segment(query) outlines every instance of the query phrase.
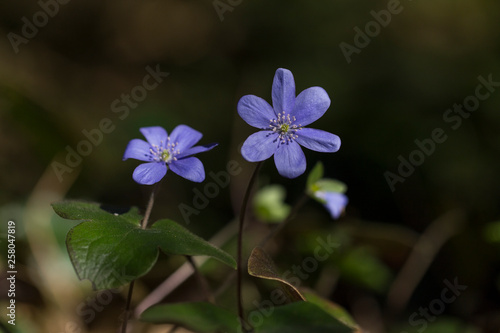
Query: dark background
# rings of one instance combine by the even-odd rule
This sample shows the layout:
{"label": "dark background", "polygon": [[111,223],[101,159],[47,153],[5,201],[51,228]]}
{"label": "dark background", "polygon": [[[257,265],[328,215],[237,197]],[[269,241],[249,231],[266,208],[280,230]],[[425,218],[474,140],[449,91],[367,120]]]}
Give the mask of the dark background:
{"label": "dark background", "polygon": [[[454,130],[442,117],[447,110],[475,93],[479,75],[500,83],[500,4],[496,1],[402,1],[398,12],[348,62],[339,45],[344,42],[354,46],[355,26],[364,31],[366,24],[375,19],[370,12],[388,9],[387,1],[234,1],[231,9],[219,14],[210,0],[122,1],[68,1],[26,41],[14,47],[9,39],[9,32],[22,37],[23,26],[42,10],[38,2],[4,1],[0,6],[0,215],[4,224],[11,218],[17,223],[19,277],[28,292],[19,298],[18,319],[34,332],[60,332],[76,313],[72,309],[92,294],[86,282],[77,282],[64,246],[64,236],[71,224],[53,216],[49,203],[63,198],[82,199],[112,204],[145,206],[150,188],[137,185],[130,176],[138,161],[121,161],[128,140],[141,137],[139,127],[157,125],[171,131],[177,124],[186,124],[204,133],[201,143],[218,142],[220,146],[201,156],[206,171],[221,172],[229,160],[237,161],[242,170],[199,215],[191,215],[188,228],[207,238],[229,222],[239,210],[240,200],[254,166],[242,159],[237,148],[254,130],[238,117],[235,106],[242,95],[254,94],[270,101],[272,81],[276,68],[288,68],[294,73],[297,93],[311,86],[322,86],[333,101],[327,113],[310,127],[323,129],[341,136],[342,146],[337,154],[323,154],[307,151],[308,172],[318,159],[324,162],[327,176],[341,180],[348,185],[349,206],[340,221],[332,221],[319,204],[309,202],[278,241],[284,259],[279,267],[285,270],[295,261],[290,254],[303,255],[304,235],[314,235],[328,230],[338,235],[345,233],[350,249],[364,248],[389,277],[375,287],[366,282],[356,283],[356,273],[369,282],[377,271],[363,270],[364,262],[352,277],[341,264],[342,258],[333,259],[330,268],[341,272],[336,286],[323,295],[347,308],[364,328],[372,332],[415,330],[423,326],[408,327],[408,316],[440,295],[445,279],[468,285],[467,290],[437,318],[451,332],[499,332],[500,249],[498,231],[489,224],[499,220],[500,86]],[[446,228],[424,239],[438,247],[422,257],[429,259],[429,267],[413,267],[418,285],[402,309],[388,310],[388,289],[408,258],[409,251],[429,226],[443,222]],[[194,188],[203,190],[204,184],[193,184],[169,172],[165,178],[152,218],[168,217],[182,222],[179,203],[192,204]],[[414,141],[428,139],[436,128],[442,128],[447,138],[392,191],[383,174],[398,172],[400,154],[405,159],[418,148]],[[82,161],[59,181],[53,170],[54,161],[65,163],[68,146],[75,149],[85,137],[82,131],[96,129],[104,117],[111,120],[115,129],[104,136]],[[149,66],[170,74],[121,120],[111,107],[112,102],[141,84]],[[307,176],[290,181],[279,176],[271,160],[262,169],[261,184],[280,183],[288,190],[287,202],[293,203],[301,193]],[[165,271],[151,272],[137,298],[165,277]],[[119,314],[123,299],[114,299],[106,319]],[[93,322],[90,331],[108,330],[106,323]],[[314,288],[315,282],[307,280],[304,284]],[[399,248],[392,243],[405,243]]]}

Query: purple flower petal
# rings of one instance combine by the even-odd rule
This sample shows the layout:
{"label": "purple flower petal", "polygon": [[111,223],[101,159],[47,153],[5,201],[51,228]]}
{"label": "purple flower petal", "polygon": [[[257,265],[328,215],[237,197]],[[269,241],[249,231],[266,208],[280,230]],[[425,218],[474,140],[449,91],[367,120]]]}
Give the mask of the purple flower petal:
{"label": "purple flower petal", "polygon": [[263,99],[259,97],[252,95],[244,95],[239,101],[237,107],[238,113],[242,119],[252,126],[257,128],[264,129],[269,129],[270,120],[276,118],[276,115],[272,107]]}
{"label": "purple flower petal", "polygon": [[165,175],[167,171],[167,167],[166,167],[165,163],[157,162],[147,163],[141,164],[134,170],[133,174],[133,178],[137,183],[145,185],[151,185],[156,183],[160,181]]}
{"label": "purple flower petal", "polygon": [[123,160],[125,160],[129,158],[135,159],[143,161],[151,161],[151,158],[149,156],[150,144],[140,139],[134,139],[129,142],[129,143],[126,148],[123,156]]}
{"label": "purple flower petal", "polygon": [[140,128],[140,132],[142,133],[149,143],[151,145],[161,146],[162,144],[166,143],[168,136],[168,134],[165,129],[159,126],[154,126],[150,127],[146,127]]}
{"label": "purple flower petal", "polygon": [[280,68],[276,72],[273,80],[272,91],[272,100],[274,109],[276,114],[284,112],[288,113],[292,112],[295,102],[295,85],[294,78],[292,72],[286,69]]}
{"label": "purple flower petal", "polygon": [[252,162],[262,161],[272,156],[275,152],[278,146],[279,141],[279,137],[277,133],[270,131],[259,131],[249,136],[244,143],[241,149],[241,154],[247,161]]}
{"label": "purple flower petal", "polygon": [[175,148],[175,150],[179,150],[182,154],[184,150],[191,148],[195,144],[201,139],[203,135],[199,132],[186,125],[178,125],[172,132],[170,136],[170,143],[175,144],[179,144]]}
{"label": "purple flower petal", "polygon": [[197,146],[193,147],[181,152],[180,154],[176,156],[179,159],[183,158],[196,154],[211,150],[212,149],[218,145],[218,143],[212,143],[210,144],[201,146]]}
{"label": "purple flower petal", "polygon": [[303,152],[298,143],[292,141],[285,144],[280,144],[274,155],[275,164],[280,175],[289,178],[295,178],[299,176],[305,172],[306,168],[306,161],[305,156]]}
{"label": "purple flower petal", "polygon": [[186,179],[190,180],[194,182],[202,182],[205,178],[205,173],[204,168],[202,162],[198,158],[194,157],[189,157],[187,158],[178,160],[173,162],[169,164],[170,169],[175,173],[180,176]]}
{"label": "purple flower petal", "polygon": [[324,89],[320,87],[311,87],[303,91],[297,96],[293,110],[290,115],[296,117],[296,124],[300,124],[302,126],[306,126],[320,118],[326,111],[330,105],[330,99],[328,95]]}
{"label": "purple flower petal", "polygon": [[297,133],[296,142],[304,147],[315,151],[322,152],[335,152],[339,150],[341,144],[341,140],[337,135],[324,131],[316,129],[308,128],[303,128],[295,133]]}
{"label": "purple flower petal", "polygon": [[326,201],[325,206],[333,219],[338,219],[341,214],[344,210],[348,202],[348,197],[341,193],[331,192],[318,192],[314,195]]}

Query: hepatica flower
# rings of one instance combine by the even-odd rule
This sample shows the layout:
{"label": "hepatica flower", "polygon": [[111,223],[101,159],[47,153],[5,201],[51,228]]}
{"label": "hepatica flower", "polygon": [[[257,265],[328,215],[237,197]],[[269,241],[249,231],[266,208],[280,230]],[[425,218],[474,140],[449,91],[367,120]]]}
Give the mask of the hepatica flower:
{"label": "hepatica flower", "polygon": [[205,172],[202,162],[197,158],[192,155],[210,150],[218,144],[214,143],[203,146],[194,146],[202,137],[201,133],[185,125],[178,125],[172,132],[170,136],[164,128],[158,126],[140,128],[140,132],[143,134],[147,141],[139,139],[134,139],[130,141],[124,153],[123,160],[130,158],[146,162],[138,166],[133,173],[133,178],[138,184],[150,185],[158,182],[166,175],[168,168],[180,176],[194,182],[202,182],[205,178]]}
{"label": "hepatica flower", "polygon": [[348,202],[348,198],[343,193],[323,191],[318,191],[314,193],[315,199],[321,202],[329,212],[333,219],[338,219],[344,210]]}
{"label": "hepatica flower", "polygon": [[261,130],[250,135],[244,143],[241,150],[242,156],[251,163],[265,160],[274,155],[275,164],[280,175],[289,178],[294,178],[303,174],[306,169],[306,159],[301,146],[319,152],[336,152],[340,147],[341,142],[338,136],[325,131],[305,127],[320,118],[326,111],[330,105],[330,98],[324,89],[320,87],[312,87],[304,90],[296,97],[295,92],[295,83],[291,71],[281,68],[276,71],[272,87],[272,106],[263,99],[253,95],[243,96],[238,103],[237,107],[239,115],[250,125]]}

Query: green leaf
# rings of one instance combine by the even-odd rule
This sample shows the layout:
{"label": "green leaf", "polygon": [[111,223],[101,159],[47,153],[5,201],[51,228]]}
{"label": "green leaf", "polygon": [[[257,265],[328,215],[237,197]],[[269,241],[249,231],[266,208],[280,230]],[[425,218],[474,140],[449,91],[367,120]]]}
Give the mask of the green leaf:
{"label": "green leaf", "polygon": [[305,300],[298,289],[292,284],[286,280],[281,277],[278,273],[274,262],[266,252],[260,247],[257,247],[252,250],[252,252],[248,261],[248,271],[250,275],[261,278],[271,280],[280,281],[285,291],[292,301]]}
{"label": "green leaf", "polygon": [[[264,314],[257,309],[247,316],[254,328],[254,333],[321,333],[325,332],[338,333],[346,333],[359,332],[356,328],[350,327],[331,315],[320,306],[309,302],[300,301],[282,306],[268,308]],[[157,324],[164,323],[176,324],[193,331],[203,333],[214,333],[219,332],[232,333],[241,332],[237,315],[227,310],[206,302],[190,302],[183,303],[155,305],[145,311],[141,315],[141,320]]]}
{"label": "green leaf", "polygon": [[196,332],[205,333],[223,332],[232,333],[236,333],[240,324],[236,314],[207,302],[190,302],[188,303],[165,304],[152,306],[143,312],[140,319],[143,321],[155,323],[170,323],[175,324]]}
{"label": "green leaf", "polygon": [[[71,220],[78,220],[89,221],[103,219],[107,219],[111,213],[105,210],[97,203],[78,201],[60,201],[62,202],[53,203],[52,206],[54,210],[60,217]],[[140,221],[143,217],[138,212],[137,207],[133,207],[127,212],[120,215],[120,218],[125,220],[133,224],[138,220]],[[117,212],[113,215],[117,216]]]}
{"label": "green leaf", "polygon": [[339,267],[342,278],[352,283],[360,285],[383,294],[387,289],[392,279],[392,274],[387,266],[366,248],[359,247],[353,249],[349,252],[340,260]]}
{"label": "green leaf", "polygon": [[318,188],[318,190],[329,192],[345,193],[347,189],[347,188],[346,184],[340,181],[333,179],[324,178],[316,182],[315,184]]}
{"label": "green leaf", "polygon": [[309,175],[307,181],[307,192],[310,196],[315,197],[314,193],[318,191],[330,192],[345,193],[347,189],[346,184],[342,182],[335,179],[323,178],[324,172],[323,164],[320,162],[318,162]]}
{"label": "green leaf", "polygon": [[322,162],[318,161],[316,164],[309,174],[307,180],[307,188],[308,190],[314,187],[314,184],[322,178],[324,174],[324,168]]}
{"label": "green leaf", "polygon": [[307,291],[302,293],[306,298],[308,302],[312,303],[318,306],[333,317],[337,319],[341,322],[355,330],[359,330],[359,327],[351,316],[344,308],[337,304],[330,301],[319,296],[315,293],[311,291]]}
{"label": "green leaf", "polygon": [[486,225],[483,229],[483,235],[486,241],[490,242],[491,243],[500,243],[500,221],[495,221],[497,222],[491,222]]}
{"label": "green leaf", "polygon": [[284,200],[286,196],[286,191],[284,187],[280,185],[269,185],[271,186],[266,186],[259,190],[254,197],[253,202],[254,211],[257,217],[264,222],[273,223],[278,223],[284,220],[288,215],[291,209],[289,205],[285,204]]}
{"label": "green leaf", "polygon": [[86,279],[91,281],[95,289],[105,289],[119,287],[147,273],[156,262],[160,249],[167,254],[196,256],[201,255],[210,256],[234,268],[236,267],[235,260],[228,254],[195,235],[172,220],[159,220],[149,229],[143,230],[140,226],[141,218],[136,207],[123,214],[111,213],[101,208],[99,204],[73,201],[66,201],[53,204],[53,208],[58,215],[67,219],[84,221],[70,230],[66,239],[67,248],[76,273],[81,280]]}
{"label": "green leaf", "polygon": [[280,333],[284,332],[289,333],[322,333],[326,332],[335,333],[349,333],[354,332],[354,329],[348,326],[332,316],[317,305],[309,302],[303,302],[301,301],[274,308],[272,312],[269,316],[262,316],[261,325],[255,327],[255,333]]}

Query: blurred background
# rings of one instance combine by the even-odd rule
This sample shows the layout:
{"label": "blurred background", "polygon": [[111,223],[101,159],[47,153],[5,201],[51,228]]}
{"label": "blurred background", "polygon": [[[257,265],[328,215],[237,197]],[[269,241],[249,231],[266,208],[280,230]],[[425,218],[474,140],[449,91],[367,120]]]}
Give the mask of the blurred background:
{"label": "blurred background", "polygon": [[[309,171],[319,159],[325,164],[325,175],[347,183],[350,202],[343,217],[334,222],[318,203],[309,202],[277,238],[270,252],[283,272],[309,255],[318,235],[331,235],[341,247],[302,284],[346,308],[367,332],[500,332],[500,139],[500,83],[479,89],[489,97],[480,100],[476,110],[464,115],[446,112],[475,94],[481,79],[500,82],[500,3],[492,0],[462,1],[287,1],[165,0],[127,1],[19,1],[0,3],[0,203],[2,275],[5,271],[7,220],[16,221],[17,253],[17,327],[6,324],[8,318],[2,314],[0,321],[14,332],[115,332],[119,326],[127,288],[116,292],[108,303],[98,301],[92,319],[87,315],[100,294],[91,290],[89,281],[77,281],[64,244],[66,232],[76,224],[55,217],[49,203],[64,199],[82,199],[120,206],[135,205],[144,208],[151,188],[137,185],[130,177],[138,161],[121,161],[128,140],[141,137],[139,127],[158,125],[170,131],[178,124],[186,124],[204,133],[201,143],[219,142],[219,147],[201,157],[207,172],[221,173],[232,160],[241,168],[200,213],[185,218],[179,209],[181,203],[193,206],[194,190],[204,191],[204,184],[193,184],[169,172],[153,211],[153,219],[169,216],[208,240],[233,220],[254,166],[240,158],[239,147],[253,129],[237,116],[236,105],[240,97],[250,93],[271,101],[271,82],[277,68],[289,68],[295,76],[297,93],[311,86],[323,86],[333,101],[325,115],[311,126],[340,135],[343,147],[336,154],[321,154],[306,150]],[[157,266],[135,286],[133,305],[137,304],[184,261],[161,255]],[[418,155],[416,140],[430,139],[434,130],[441,128],[446,138],[410,172],[390,185],[386,177],[398,176],[401,160]],[[286,202],[292,205],[304,189],[306,175],[291,181],[279,176],[272,161],[265,162],[258,184],[280,184],[287,190]],[[468,286],[453,302],[430,312],[438,315],[427,318],[418,309],[429,307],[447,285],[444,281]],[[253,217],[247,240],[248,254],[269,227]],[[245,291],[249,309],[266,287],[248,278]],[[176,295],[169,295],[164,301],[195,299],[188,280]],[[205,268],[214,289],[224,280],[219,266]],[[234,309],[234,287],[229,286],[220,300],[228,309]],[[4,274],[0,282],[2,308],[7,305],[7,283]],[[160,328],[138,323],[131,330],[153,332]],[[234,242],[228,242],[227,251],[235,256]]]}

